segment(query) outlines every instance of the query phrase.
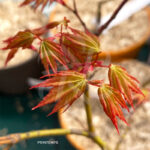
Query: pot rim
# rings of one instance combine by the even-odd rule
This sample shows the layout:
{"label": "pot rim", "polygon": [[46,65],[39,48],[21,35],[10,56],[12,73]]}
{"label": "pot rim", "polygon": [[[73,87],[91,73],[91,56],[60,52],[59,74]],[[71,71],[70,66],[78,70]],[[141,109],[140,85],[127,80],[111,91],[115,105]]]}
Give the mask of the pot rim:
{"label": "pot rim", "polygon": [[[66,135],[67,140],[73,145],[71,146],[73,146],[78,150],[85,150],[83,147],[76,143],[74,139],[73,140],[71,133],[70,135]],[[67,125],[63,120],[62,114],[63,112],[63,108],[59,111],[58,112],[58,119],[61,127],[65,129],[68,129]],[[79,134],[79,136],[80,136],[80,135]]]}

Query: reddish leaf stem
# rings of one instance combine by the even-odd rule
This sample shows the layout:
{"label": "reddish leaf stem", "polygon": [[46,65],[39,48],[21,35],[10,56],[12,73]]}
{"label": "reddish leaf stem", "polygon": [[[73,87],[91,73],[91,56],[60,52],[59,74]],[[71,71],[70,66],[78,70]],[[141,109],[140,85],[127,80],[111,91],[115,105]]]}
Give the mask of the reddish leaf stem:
{"label": "reddish leaf stem", "polygon": [[35,35],[35,36],[39,41],[43,41],[40,36]]}
{"label": "reddish leaf stem", "polygon": [[96,34],[97,35],[101,35],[105,28],[106,29],[107,28],[109,24],[113,21],[121,9],[128,1],[129,0],[123,0],[121,4],[119,6],[114,12],[108,21],[99,28]]}

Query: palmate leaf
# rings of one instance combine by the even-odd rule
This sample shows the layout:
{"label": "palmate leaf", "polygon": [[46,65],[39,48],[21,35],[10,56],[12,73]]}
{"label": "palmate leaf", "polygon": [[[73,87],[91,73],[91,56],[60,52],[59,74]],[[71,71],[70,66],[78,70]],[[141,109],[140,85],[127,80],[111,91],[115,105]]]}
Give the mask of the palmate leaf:
{"label": "palmate leaf", "polygon": [[22,6],[30,4],[33,4],[34,5],[34,9],[36,9],[41,5],[42,6],[41,10],[45,9],[44,8],[47,4],[51,4],[53,2],[57,2],[61,4],[64,4],[64,1],[62,0],[24,0],[21,5]]}
{"label": "palmate leaf", "polygon": [[6,44],[7,42],[7,46],[2,49],[4,50],[18,48],[22,47],[23,49],[28,48],[31,46],[33,41],[34,41],[35,37],[35,35],[29,30],[24,30],[26,31],[21,31],[16,34],[15,36],[11,37],[4,41]]}
{"label": "palmate leaf", "polygon": [[70,58],[71,63],[72,62],[76,62],[83,63],[92,61],[93,56],[98,55],[96,54],[100,53],[100,45],[99,41],[97,37],[91,33],[87,32],[83,32],[69,27],[71,29],[72,33],[62,33],[61,38],[62,36],[62,44],[63,50],[68,58]]}
{"label": "palmate leaf", "polygon": [[101,103],[103,107],[104,111],[112,121],[118,132],[119,133],[117,121],[116,115],[118,117],[127,124],[127,123],[124,117],[121,107],[127,109],[129,111],[128,107],[127,107],[125,102],[122,96],[119,91],[115,89],[109,85],[105,84],[102,85],[102,86],[98,88],[98,93],[100,100]]}
{"label": "palmate leaf", "polygon": [[110,65],[109,70],[109,75],[110,85],[121,92],[124,96],[124,97],[129,104],[134,108],[133,104],[132,95],[132,91],[136,93],[138,93],[142,95],[143,95],[143,94],[139,87],[138,87],[136,82],[138,82],[137,79],[132,76],[128,74],[126,70],[120,66],[116,65]]}
{"label": "palmate leaf", "polygon": [[35,39],[42,41],[41,47],[43,48],[45,45],[46,50],[44,51],[42,48],[42,53],[40,53],[42,58],[42,61],[46,69],[48,70],[48,65],[51,65],[51,67],[55,73],[57,70],[57,66],[55,60],[58,60],[61,64],[65,65],[65,63],[62,51],[59,49],[61,49],[59,45],[53,42],[53,40],[57,37],[50,37],[49,40],[44,40],[44,41],[39,37],[42,35],[48,32],[48,30],[56,27],[61,24],[62,25],[66,26],[69,21],[65,18],[64,19],[64,20],[57,22],[57,21],[49,23],[46,25],[42,27],[31,30],[27,30],[19,32],[14,36],[9,38],[4,41],[7,45],[2,49],[5,50],[9,50],[10,48],[10,52],[8,54],[7,59],[5,63],[6,64],[12,59],[20,47],[21,48],[23,49],[28,48],[32,50],[37,51],[37,50],[32,44]]}
{"label": "palmate leaf", "polygon": [[19,48],[25,49],[26,48],[30,48],[35,38],[34,34],[30,31],[29,30],[25,30],[25,31],[18,32],[15,36],[11,37],[4,41],[4,43],[7,43],[7,46],[2,49],[5,50],[9,50],[10,48],[10,52],[9,52],[5,62],[5,65],[7,65],[7,64],[15,55]]}
{"label": "palmate leaf", "polygon": [[57,22],[58,21],[51,22],[46,25],[42,27],[31,30],[26,30],[18,32],[17,34],[12,37],[9,38],[5,40],[4,41],[5,44],[6,42],[7,46],[2,49],[4,50],[12,49],[16,48],[20,48],[20,47],[24,49],[26,48],[30,48],[35,38],[40,38],[38,37],[48,32],[48,30],[56,27],[60,24],[65,24],[66,22],[66,20],[64,20]]}
{"label": "palmate leaf", "polygon": [[14,57],[18,50],[18,49],[15,48],[13,49],[9,52],[5,62],[5,67],[9,61]]}
{"label": "palmate leaf", "polygon": [[55,74],[57,71],[57,67],[56,60],[62,64],[63,65],[67,67],[66,64],[63,54],[61,50],[60,45],[52,41],[48,40],[44,40],[41,42],[40,49],[40,55],[42,62],[44,66],[48,73],[49,71],[49,64]]}
{"label": "palmate leaf", "polygon": [[53,77],[44,81],[44,82],[37,85],[31,88],[44,87],[52,87],[52,89],[50,89],[50,91],[47,95],[37,106],[33,108],[33,110],[39,107],[41,107],[47,104],[49,104],[57,101],[57,103],[50,114],[49,115],[56,112],[60,109],[64,107],[68,108],[74,101],[82,95],[85,89],[87,81],[85,75],[74,71],[62,71],[58,73],[50,75],[48,76],[53,76]]}

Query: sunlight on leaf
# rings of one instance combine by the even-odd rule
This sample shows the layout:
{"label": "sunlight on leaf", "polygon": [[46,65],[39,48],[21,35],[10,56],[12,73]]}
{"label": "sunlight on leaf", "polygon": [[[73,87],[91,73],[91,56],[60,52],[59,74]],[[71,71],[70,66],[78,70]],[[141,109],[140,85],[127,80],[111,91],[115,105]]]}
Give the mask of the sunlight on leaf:
{"label": "sunlight on leaf", "polygon": [[49,71],[49,64],[55,74],[57,71],[57,65],[56,60],[62,64],[62,65],[66,66],[65,60],[59,44],[56,43],[52,41],[48,40],[44,40],[41,42],[40,49],[40,55],[42,62],[44,66],[48,73]]}
{"label": "sunlight on leaf", "polygon": [[143,95],[142,91],[140,89],[137,85],[138,82],[137,79],[132,76],[128,74],[126,70],[120,66],[116,65],[110,65],[109,71],[109,75],[110,85],[121,92],[124,96],[124,97],[129,104],[134,108],[133,104],[132,95],[132,91],[136,93],[138,93],[142,95]]}
{"label": "sunlight on leaf", "polygon": [[37,85],[31,88],[44,87],[52,87],[52,89],[50,89],[50,91],[38,105],[33,108],[33,110],[39,107],[55,102],[57,102],[57,103],[50,114],[48,115],[50,115],[56,112],[62,108],[65,107],[66,109],[77,99],[82,95],[85,89],[87,81],[85,75],[74,71],[63,71],[56,74],[48,75],[49,76],[53,76],[53,77],[44,81],[44,82]]}
{"label": "sunlight on leaf", "polygon": [[100,101],[103,107],[104,111],[112,121],[118,132],[119,133],[117,121],[116,115],[118,117],[127,124],[126,119],[125,121],[124,115],[122,111],[121,107],[124,108],[129,111],[128,107],[127,107],[125,102],[122,96],[119,91],[118,91],[109,85],[105,84],[103,84],[100,88],[99,86],[98,92],[98,96],[99,94]]}
{"label": "sunlight on leaf", "polygon": [[35,37],[33,33],[31,31],[27,30],[26,31],[22,31],[17,33],[15,36],[11,37],[4,41],[6,44],[7,42],[7,46],[2,49],[4,50],[17,48],[21,48],[20,47],[24,49],[27,48],[29,48],[32,44],[33,40],[34,42]]}
{"label": "sunlight on leaf", "polygon": [[14,57],[17,52],[19,48],[26,49],[24,48],[29,48],[33,47],[32,44],[35,38],[34,34],[31,33],[31,31],[27,30],[26,31],[18,32],[15,36],[11,37],[4,41],[4,43],[5,43],[8,45],[1,50],[10,50],[10,52],[9,52],[5,62],[5,67],[9,61]]}
{"label": "sunlight on leaf", "polygon": [[67,58],[71,58],[69,59],[71,60],[69,61],[79,63],[77,62],[83,63],[92,61],[93,56],[94,56],[100,53],[100,45],[99,40],[96,36],[91,33],[87,32],[83,32],[72,28],[70,28],[72,33],[62,33],[62,44],[63,50],[67,57]]}

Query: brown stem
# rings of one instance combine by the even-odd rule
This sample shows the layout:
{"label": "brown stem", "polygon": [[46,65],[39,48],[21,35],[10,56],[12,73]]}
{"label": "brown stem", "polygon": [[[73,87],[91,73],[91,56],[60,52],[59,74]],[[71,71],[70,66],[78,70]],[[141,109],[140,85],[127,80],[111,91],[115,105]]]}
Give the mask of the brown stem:
{"label": "brown stem", "polygon": [[100,1],[98,4],[97,14],[96,23],[99,24],[100,24],[101,20],[102,13],[101,12],[101,7],[102,5]]}
{"label": "brown stem", "polygon": [[123,0],[121,4],[119,6],[114,12],[108,21],[99,28],[96,34],[97,35],[102,35],[100,34],[104,31],[103,30],[107,28],[109,24],[113,21],[121,9],[129,0]]}
{"label": "brown stem", "polygon": [[101,19],[102,13],[101,11],[102,5],[112,0],[104,0],[99,2],[98,2],[97,15],[96,20],[97,24],[100,24],[101,23]]}
{"label": "brown stem", "polygon": [[74,13],[74,14],[78,19],[83,27],[85,31],[89,31],[86,25],[80,16],[78,12],[77,5],[76,7],[76,2],[77,1],[73,0],[73,6],[74,8],[73,9],[68,5],[64,2],[63,6],[65,7],[73,13]]}

